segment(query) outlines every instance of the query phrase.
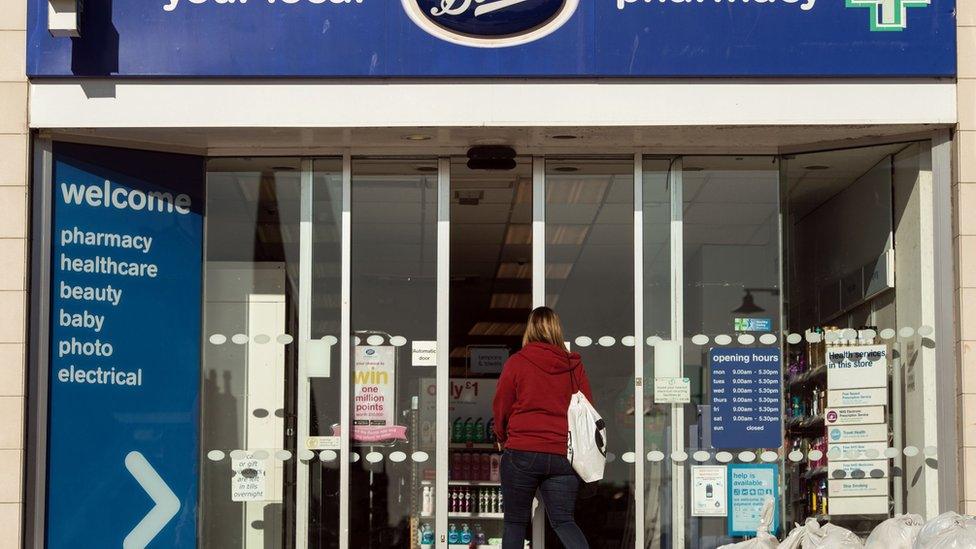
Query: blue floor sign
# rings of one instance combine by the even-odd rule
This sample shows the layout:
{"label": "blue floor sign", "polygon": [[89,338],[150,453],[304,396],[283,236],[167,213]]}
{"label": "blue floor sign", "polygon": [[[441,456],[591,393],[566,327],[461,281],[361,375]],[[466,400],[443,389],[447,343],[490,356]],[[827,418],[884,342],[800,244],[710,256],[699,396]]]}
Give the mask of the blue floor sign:
{"label": "blue floor sign", "polygon": [[198,421],[200,361],[203,180],[203,160],[194,157],[58,144],[54,145],[51,330],[47,543],[48,548],[105,547],[196,548],[196,506],[198,487]]}
{"label": "blue floor sign", "polygon": [[777,448],[782,445],[781,355],[779,348],[714,348],[709,351],[709,363],[711,394],[711,436],[713,449]]}

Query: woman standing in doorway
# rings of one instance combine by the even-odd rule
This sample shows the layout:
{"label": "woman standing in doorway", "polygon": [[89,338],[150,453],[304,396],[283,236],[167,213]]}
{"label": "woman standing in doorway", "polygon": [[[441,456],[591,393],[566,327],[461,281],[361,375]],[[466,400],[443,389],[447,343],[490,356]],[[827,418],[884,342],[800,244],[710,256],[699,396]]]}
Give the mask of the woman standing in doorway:
{"label": "woman standing in doorway", "polygon": [[504,505],[504,524],[503,549],[523,549],[531,517],[531,505],[537,491],[543,500],[550,523],[566,549],[587,549],[589,544],[574,519],[575,504],[581,481],[567,458],[567,412],[572,395],[579,389],[593,403],[589,382],[579,355],[566,350],[559,317],[551,308],[540,307],[530,312],[521,350],[507,361],[499,380],[493,406],[495,434],[504,451],[501,466],[501,476]]}

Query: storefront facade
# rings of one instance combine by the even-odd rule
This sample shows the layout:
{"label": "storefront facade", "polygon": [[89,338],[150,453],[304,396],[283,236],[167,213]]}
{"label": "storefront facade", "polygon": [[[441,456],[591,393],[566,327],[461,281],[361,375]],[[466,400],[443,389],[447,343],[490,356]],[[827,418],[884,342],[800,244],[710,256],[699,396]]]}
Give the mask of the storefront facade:
{"label": "storefront facade", "polygon": [[[22,395],[25,460],[18,466],[23,546],[287,547],[490,545],[501,533],[496,456],[488,432],[492,388],[506,357],[518,350],[525,317],[532,306],[551,305],[565,318],[567,346],[583,356],[612,436],[607,475],[580,504],[580,522],[592,545],[710,548],[754,533],[759,507],[772,497],[778,533],[812,515],[865,535],[888,515],[967,510],[968,406],[965,216],[967,27],[953,2],[578,2],[574,1],[454,2],[207,3],[172,0],[159,5],[87,3],[74,39],[69,5],[28,4],[25,60],[29,101],[24,203],[31,222],[23,275],[24,332],[17,361],[26,371]],[[539,515],[532,546],[559,545]]]}

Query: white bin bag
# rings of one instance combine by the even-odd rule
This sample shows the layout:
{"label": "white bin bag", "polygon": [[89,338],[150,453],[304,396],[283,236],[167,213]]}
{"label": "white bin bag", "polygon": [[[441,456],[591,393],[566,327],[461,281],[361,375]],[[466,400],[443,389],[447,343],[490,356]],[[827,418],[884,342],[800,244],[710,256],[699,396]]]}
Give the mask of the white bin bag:
{"label": "white bin bag", "polygon": [[924,523],[924,519],[920,515],[914,514],[898,515],[883,522],[874,529],[865,543],[865,549],[913,549],[915,541]]}
{"label": "white bin bag", "polygon": [[604,421],[581,391],[577,391],[572,397],[567,413],[568,423],[568,444],[567,457],[576,472],[584,482],[589,483],[603,480],[605,466],[607,442],[605,425]]}
{"label": "white bin bag", "polygon": [[976,519],[969,516],[962,516],[953,512],[947,512],[931,520],[923,526],[916,539],[913,549],[967,549],[976,547]]}
{"label": "white bin bag", "polygon": [[741,542],[725,545],[717,549],[776,549],[779,545],[778,539],[769,532],[774,516],[774,502],[773,498],[767,498],[764,503],[760,516],[760,522],[758,526],[755,538]]}
{"label": "white bin bag", "polygon": [[815,518],[808,518],[804,526],[797,526],[778,547],[778,549],[862,549],[864,545],[860,538],[848,530],[829,523],[821,526]]}

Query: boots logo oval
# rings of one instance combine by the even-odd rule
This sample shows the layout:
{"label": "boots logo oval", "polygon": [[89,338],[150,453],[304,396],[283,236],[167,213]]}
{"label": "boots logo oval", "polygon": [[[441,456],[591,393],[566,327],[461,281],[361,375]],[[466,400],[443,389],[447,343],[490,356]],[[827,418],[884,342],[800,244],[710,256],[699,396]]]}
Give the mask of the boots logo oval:
{"label": "boots logo oval", "polygon": [[457,44],[474,47],[493,48],[514,46],[528,43],[547,36],[561,27],[572,18],[579,4],[579,0],[402,0],[403,6],[409,16],[416,24],[435,37]]}

